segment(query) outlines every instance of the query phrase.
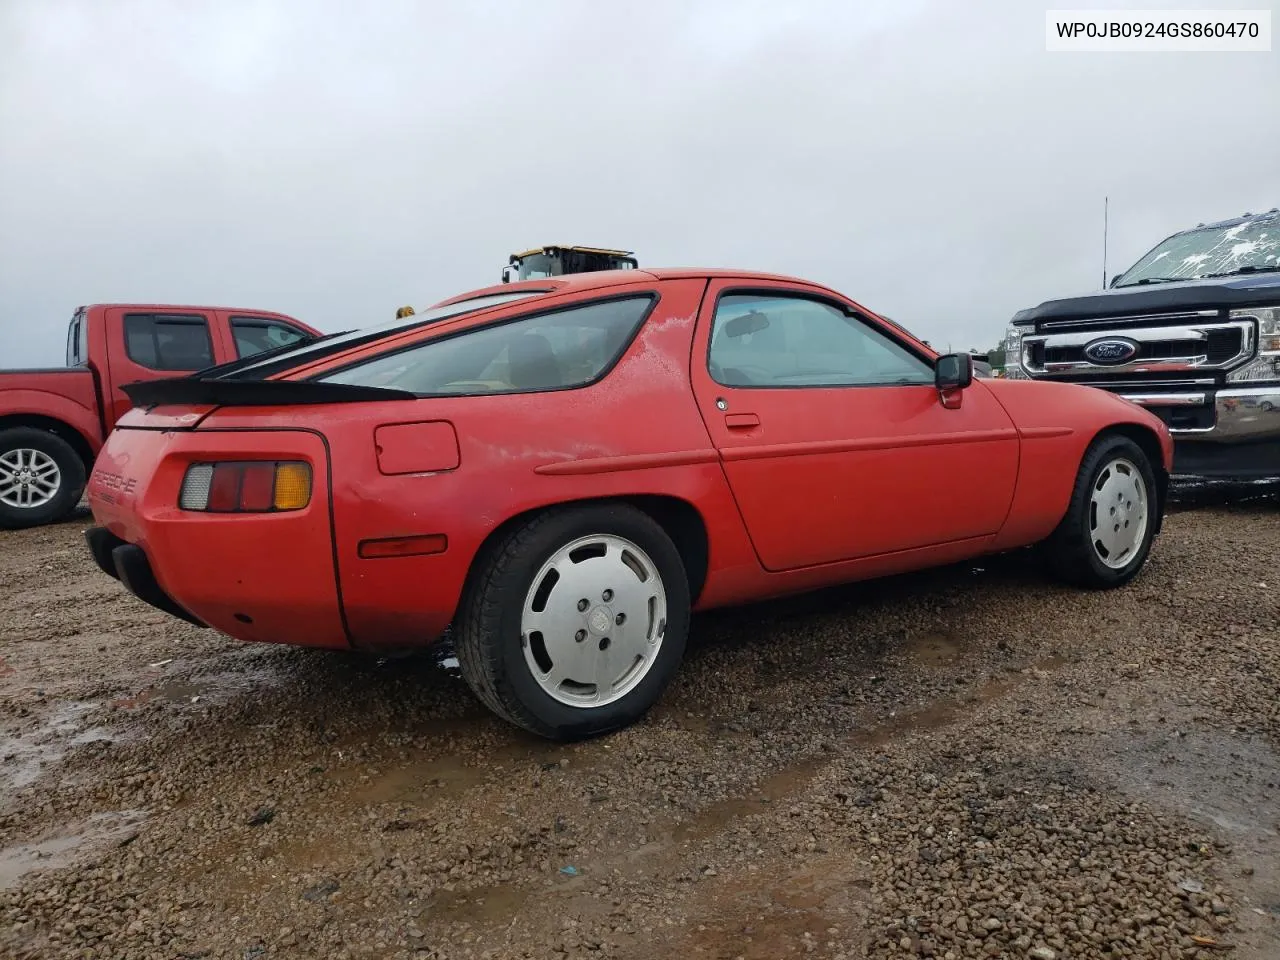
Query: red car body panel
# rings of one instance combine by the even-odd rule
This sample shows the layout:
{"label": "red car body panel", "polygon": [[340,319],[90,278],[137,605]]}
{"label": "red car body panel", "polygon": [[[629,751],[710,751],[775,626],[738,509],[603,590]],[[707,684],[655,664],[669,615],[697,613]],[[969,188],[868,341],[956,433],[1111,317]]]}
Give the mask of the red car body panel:
{"label": "red car body panel", "polygon": [[[655,511],[683,510],[705,530],[706,557],[690,559],[697,608],[705,609],[940,564],[1035,542],[1051,532],[1063,515],[1084,449],[1099,431],[1117,426],[1149,435],[1167,472],[1173,445],[1157,417],[1101,391],[1050,384],[976,380],[945,406],[934,386],[764,389],[719,386],[707,372],[708,330],[719,292],[789,290],[833,299],[863,312],[889,336],[932,358],[926,347],[833,291],[795,279],[720,271],[621,271],[496,286],[487,292],[538,289],[549,293],[395,334],[278,375],[301,380],[365,357],[532,311],[625,293],[656,292],[657,304],[613,369],[592,385],[550,392],[267,407],[166,406],[126,413],[100,456],[88,489],[95,518],[116,536],[144,549],[165,592],[199,619],[238,638],[323,646],[394,647],[432,642],[452,620],[476,557],[500,526],[555,504],[623,497]],[[183,472],[190,463],[221,458],[306,459],[315,477],[311,504],[296,514],[226,516],[184,511],[176,507]]]}
{"label": "red car body panel", "polygon": [[[93,475],[91,499],[97,520],[121,539],[140,546],[151,560],[159,587],[210,626],[242,639],[342,648],[349,644],[338,601],[338,580],[332,543],[327,451],[324,439],[310,431],[285,428],[266,432],[145,429],[123,432],[132,442],[106,446],[98,458]],[[186,468],[192,461],[253,459],[264,456],[309,462],[313,476],[313,496],[304,510],[260,515],[199,515],[178,509],[178,498]],[[135,411],[144,422],[152,416]]]}
{"label": "red car body panel", "polygon": [[31,417],[63,423],[81,437],[87,449],[96,455],[106,433],[101,417],[98,385],[92,370],[71,369],[52,371],[0,371],[0,428],[6,417],[16,422],[29,422]]}

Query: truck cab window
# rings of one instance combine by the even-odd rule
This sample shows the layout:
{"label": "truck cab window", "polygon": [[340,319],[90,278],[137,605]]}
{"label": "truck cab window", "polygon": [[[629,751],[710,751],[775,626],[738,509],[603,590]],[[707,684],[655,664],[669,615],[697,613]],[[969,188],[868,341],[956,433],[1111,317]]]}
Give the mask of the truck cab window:
{"label": "truck cab window", "polygon": [[290,325],[270,319],[249,317],[232,317],[231,324],[237,352],[240,357],[247,357],[267,350],[296,344],[308,339],[304,332]]}
{"label": "truck cab window", "polygon": [[126,353],[132,361],[150,369],[172,371],[193,371],[214,365],[215,361],[207,319],[200,316],[183,316],[132,314],[125,317]]}
{"label": "truck cab window", "polygon": [[66,367],[73,367],[78,366],[85,360],[80,347],[82,339],[82,331],[84,324],[83,312],[77,312],[73,317],[69,325],[66,352]]}

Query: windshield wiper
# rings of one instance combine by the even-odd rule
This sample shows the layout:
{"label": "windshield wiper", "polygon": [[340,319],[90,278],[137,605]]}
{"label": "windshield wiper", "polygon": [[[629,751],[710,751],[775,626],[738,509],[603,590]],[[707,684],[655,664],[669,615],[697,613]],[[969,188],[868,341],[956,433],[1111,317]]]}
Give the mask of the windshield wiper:
{"label": "windshield wiper", "polygon": [[1144,285],[1168,282],[1177,282],[1196,278],[1180,277],[1147,277],[1138,280],[1132,283],[1124,284],[1118,284],[1116,288],[1137,285]]}
{"label": "windshield wiper", "polygon": [[1249,274],[1269,272],[1280,272],[1280,264],[1257,264],[1253,265],[1247,265],[1234,270],[1204,275],[1208,277],[1224,277]]}

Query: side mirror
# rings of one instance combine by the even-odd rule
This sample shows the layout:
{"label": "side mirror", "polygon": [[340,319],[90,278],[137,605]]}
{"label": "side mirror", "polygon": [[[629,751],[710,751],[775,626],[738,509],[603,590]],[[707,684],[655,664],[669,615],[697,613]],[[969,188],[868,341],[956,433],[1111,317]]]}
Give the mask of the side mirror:
{"label": "side mirror", "polygon": [[973,380],[973,356],[967,353],[956,353],[939,356],[935,362],[935,385],[940,392],[962,390],[970,386]]}

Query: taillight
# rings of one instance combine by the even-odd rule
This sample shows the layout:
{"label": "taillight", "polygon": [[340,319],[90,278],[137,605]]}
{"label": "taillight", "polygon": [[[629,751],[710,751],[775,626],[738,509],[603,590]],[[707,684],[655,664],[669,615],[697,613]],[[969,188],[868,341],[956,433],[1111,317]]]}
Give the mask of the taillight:
{"label": "taillight", "polygon": [[308,505],[311,493],[311,469],[305,462],[243,461],[193,464],[187,469],[180,492],[179,507],[184,510],[208,512],[247,513],[300,510]]}

